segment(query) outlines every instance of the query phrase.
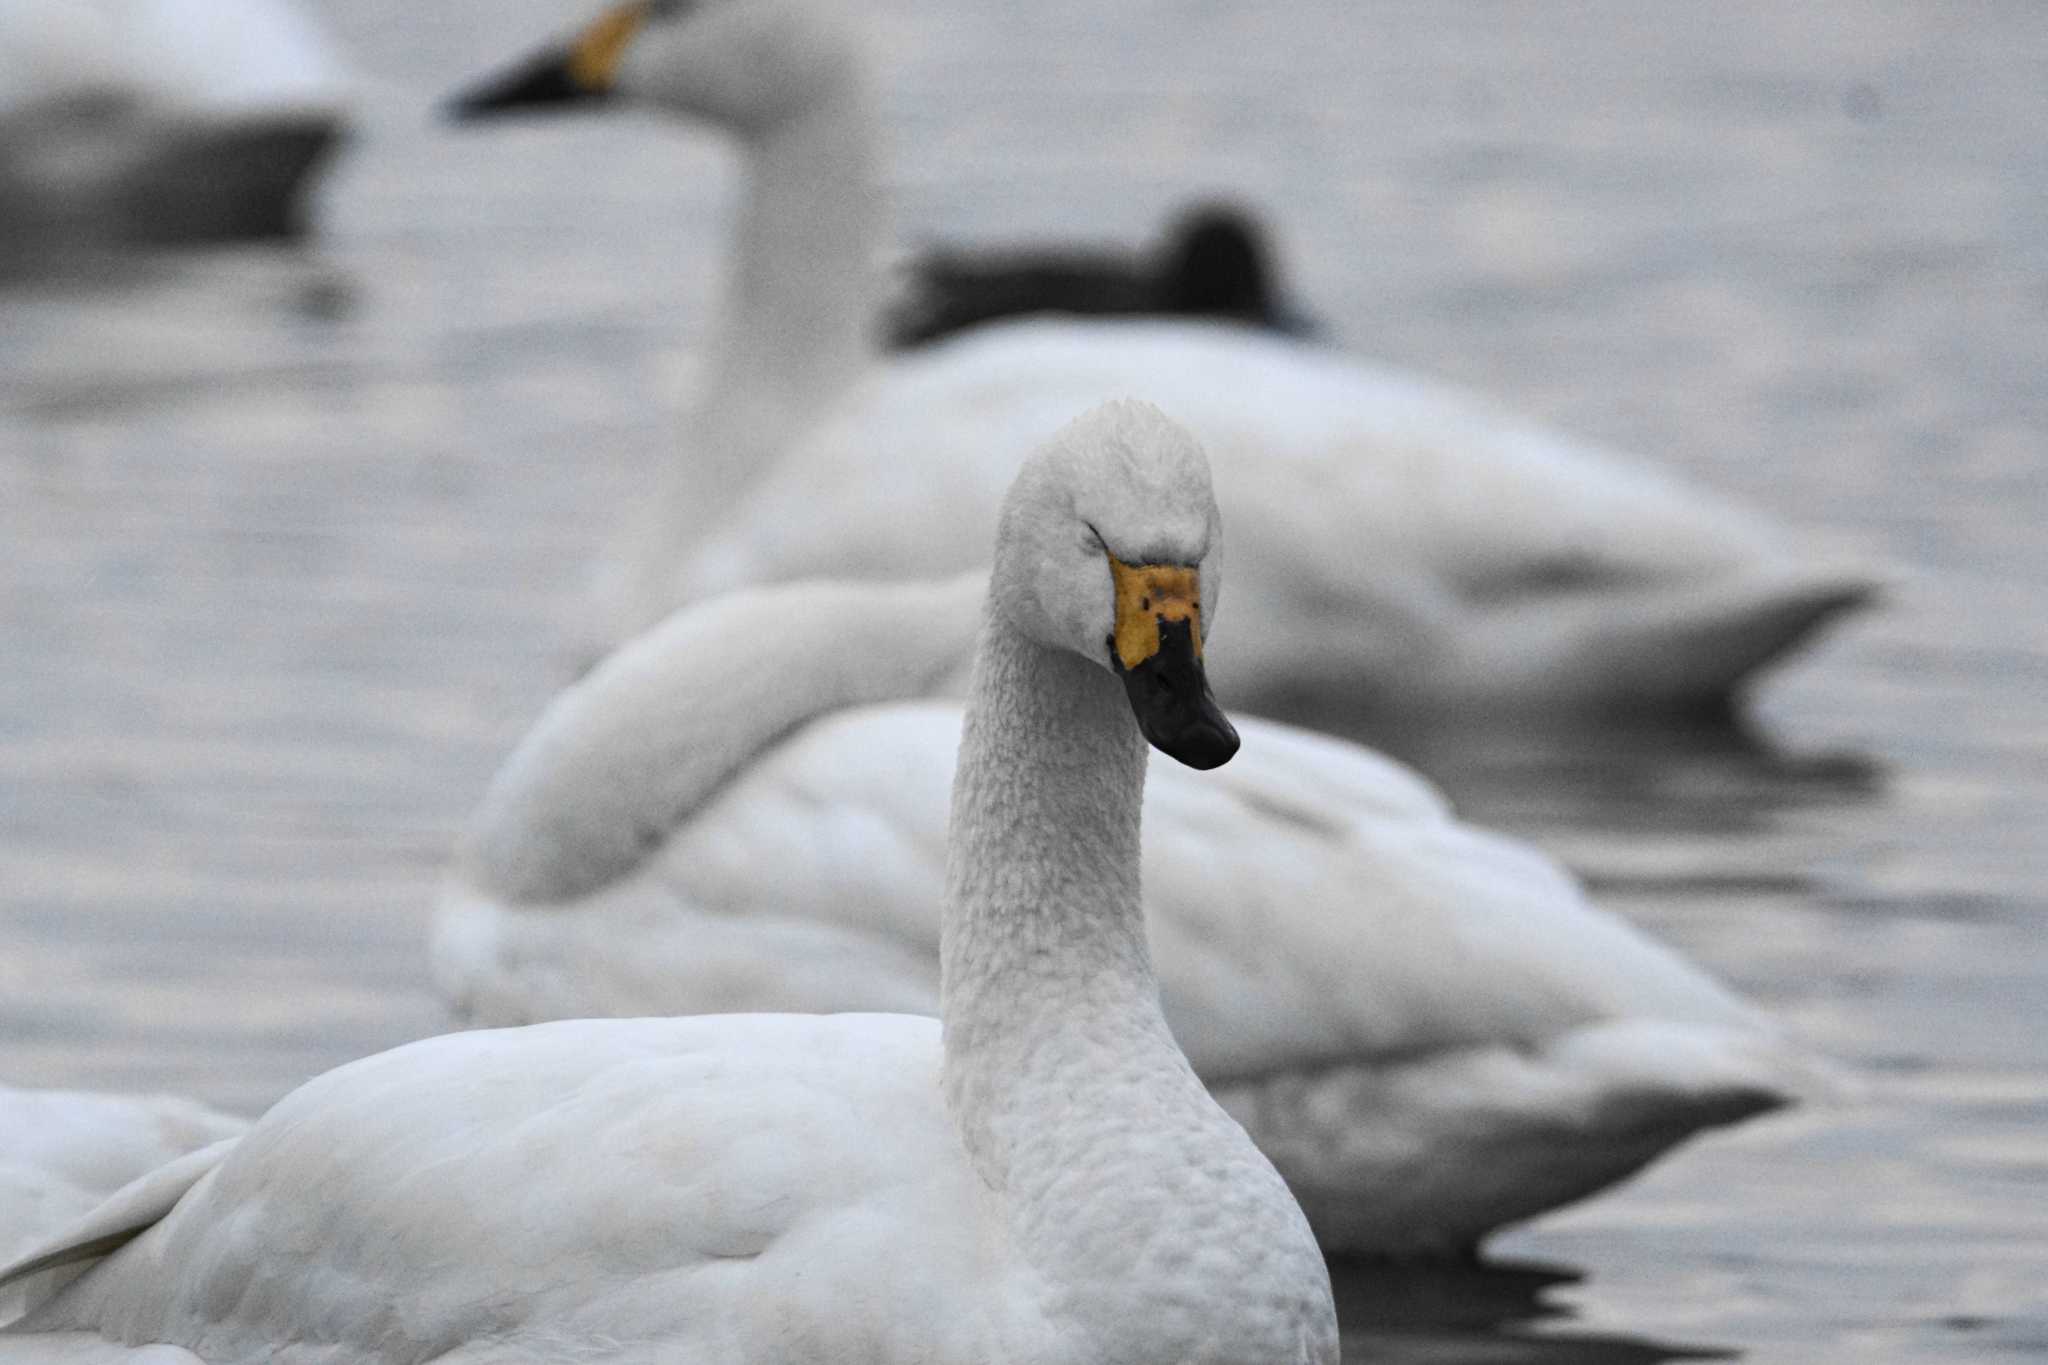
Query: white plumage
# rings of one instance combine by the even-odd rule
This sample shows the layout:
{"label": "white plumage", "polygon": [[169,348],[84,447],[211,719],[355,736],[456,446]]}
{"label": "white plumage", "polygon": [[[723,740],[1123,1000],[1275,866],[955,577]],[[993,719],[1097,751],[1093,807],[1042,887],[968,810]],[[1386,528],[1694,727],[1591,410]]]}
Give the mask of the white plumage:
{"label": "white plumage", "polygon": [[[591,31],[547,97],[580,78],[706,121],[738,137],[747,177],[722,324],[706,347],[706,387],[683,449],[631,511],[631,531],[607,559],[601,631],[616,641],[682,603],[751,583],[816,576],[929,577],[978,563],[1001,495],[1020,459],[1074,410],[1124,394],[1143,394],[1184,420],[1206,444],[1233,528],[1233,589],[1243,633],[1217,677],[1236,702],[1269,708],[1307,698],[1350,705],[1680,705],[1710,702],[1870,591],[1866,573],[1816,565],[1761,517],[1636,464],[1560,437],[1438,383],[1241,329],[1190,322],[1038,321],[994,324],[887,364],[875,352],[876,268],[886,224],[866,66],[842,16],[798,0],[712,0],[620,24],[616,13]],[[484,115],[533,99],[518,77],[470,96],[464,110]]]}
{"label": "white plumage", "polygon": [[129,1181],[186,1153],[240,1133],[246,1122],[179,1097],[0,1087],[0,1260],[10,1259],[35,1240],[80,1217]]}
{"label": "white plumage", "polygon": [[347,119],[351,79],[329,42],[285,0],[0,0],[0,223],[12,246],[129,237],[175,240],[278,234],[300,226],[304,181],[341,134]]}
{"label": "white plumage", "polygon": [[[1004,514],[961,750],[948,874],[944,1024],[901,1015],[753,1016],[567,1022],[430,1039],[328,1072],[278,1103],[233,1149],[181,1167],[0,1276],[32,1275],[70,1260],[100,1260],[0,1339],[0,1360],[138,1361],[104,1341],[169,1344],[205,1363],[604,1361],[692,1365],[997,1361],[1336,1365],[1338,1349],[1327,1271],[1305,1220],[1271,1165],[1201,1088],[1160,1018],[1136,895],[1138,823],[1147,749],[1103,648],[1115,627],[1109,558],[1200,566],[1219,532],[1199,449],[1154,410],[1126,403],[1081,420],[1024,469]],[[1144,701],[1141,716],[1191,761],[1220,762],[1225,738],[1184,693]],[[1206,697],[1185,632],[1173,666]]]}
{"label": "white plumage", "polygon": [[[1287,1176],[1328,1248],[1410,1255],[1466,1251],[1490,1230],[1601,1188],[1697,1131],[1782,1105],[1797,1093],[1808,1063],[1770,1024],[1700,971],[1587,900],[1567,873],[1523,843],[1460,823],[1423,779],[1368,749],[1273,722],[1241,720],[1244,750],[1215,774],[1159,765],[1146,789],[1143,896],[1167,1019],[1196,1069]],[[971,575],[948,582],[886,586],[816,582],[749,590],[684,610],[622,650],[552,704],[491,785],[445,888],[433,942],[436,979],[460,1012],[480,1023],[765,1009],[937,1011],[947,799],[960,732],[960,705],[935,698],[968,653],[980,580]],[[1216,658],[1235,646],[1245,613],[1233,601]]]}

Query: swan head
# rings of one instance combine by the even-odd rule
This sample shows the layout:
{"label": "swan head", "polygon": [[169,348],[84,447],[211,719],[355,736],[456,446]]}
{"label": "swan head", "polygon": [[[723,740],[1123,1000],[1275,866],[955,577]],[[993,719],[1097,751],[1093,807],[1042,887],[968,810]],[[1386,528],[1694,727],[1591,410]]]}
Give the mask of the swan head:
{"label": "swan head", "polygon": [[1239,737],[1210,694],[1203,664],[1204,636],[1219,592],[1221,527],[1206,457],[1193,436],[1150,404],[1122,399],[1094,409],[1065,427],[1021,468],[1000,511],[990,592],[992,605],[1008,625],[1040,644],[1077,653],[1120,679],[1140,729],[1152,746],[1194,768],[1218,767],[1236,752]]}
{"label": "swan head", "polygon": [[748,135],[767,133],[805,111],[826,94],[860,81],[863,65],[856,39],[841,17],[807,0],[634,0],[604,10],[577,33],[455,97],[449,109],[462,120],[537,110],[572,108],[615,97],[649,103]]}

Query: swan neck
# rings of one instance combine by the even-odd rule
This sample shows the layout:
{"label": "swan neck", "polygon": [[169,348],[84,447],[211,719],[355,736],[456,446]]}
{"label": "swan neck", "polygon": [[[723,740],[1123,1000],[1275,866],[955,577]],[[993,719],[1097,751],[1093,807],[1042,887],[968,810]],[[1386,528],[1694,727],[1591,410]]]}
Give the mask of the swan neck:
{"label": "swan neck", "polygon": [[[965,712],[949,837],[947,899],[942,926],[942,994],[947,1098],[976,1167],[998,1189],[1018,1178],[1020,1132],[1043,1142],[1046,1112],[1070,1112],[1080,1095],[1113,1064],[1126,1081],[1133,1056],[1150,1057],[1169,1073],[1187,1067],[1165,1026],[1146,940],[1139,888],[1139,832],[1147,749],[1113,676],[1068,651],[1044,647],[1017,633],[993,607],[985,617]],[[1115,1039],[1115,1055],[1097,1053],[1103,1039]]]}
{"label": "swan neck", "polygon": [[870,334],[879,304],[878,261],[886,209],[877,166],[879,123],[872,93],[857,73],[850,72],[788,119],[748,136],[745,145],[745,184],[734,235],[735,250],[711,363],[712,392],[721,401],[746,402],[750,420],[793,424],[852,378],[871,352]]}
{"label": "swan neck", "polygon": [[992,604],[986,611],[967,706],[953,803],[942,946],[943,1095],[992,1220],[1046,1286],[1047,1302],[1104,1347],[1096,1358],[1336,1362],[1335,1324],[1320,1250],[1283,1182],[1238,1126],[1213,1103],[1170,1034],[1160,1009],[1139,900],[1139,829],[1147,750],[1118,683],[1103,666],[1023,638]]}
{"label": "swan neck", "polygon": [[614,634],[629,633],[655,621],[675,602],[734,586],[728,565],[692,563],[691,552],[723,526],[735,506],[828,401],[850,382],[871,355],[870,331],[879,310],[878,257],[886,210],[876,166],[879,121],[866,81],[851,69],[785,121],[742,135],[745,186],[731,237],[732,255],[719,315],[707,344],[703,389],[679,456],[663,462],[654,496],[629,518],[600,589]]}
{"label": "swan neck", "polygon": [[556,904],[592,894],[633,871],[664,846],[649,835],[680,829],[730,780],[770,747],[812,720],[854,707],[924,696],[956,675],[971,650],[984,575],[971,573],[948,580],[883,585],[823,582],[737,592],[682,612],[622,648],[554,702],[494,780],[463,844],[462,875],[511,903]]}

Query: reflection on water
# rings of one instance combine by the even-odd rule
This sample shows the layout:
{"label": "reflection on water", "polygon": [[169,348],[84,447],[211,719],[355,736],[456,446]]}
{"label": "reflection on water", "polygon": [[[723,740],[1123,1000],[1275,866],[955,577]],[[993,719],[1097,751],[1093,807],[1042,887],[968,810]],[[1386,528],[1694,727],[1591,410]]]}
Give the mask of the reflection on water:
{"label": "reflection on water", "polygon": [[[1447,725],[1374,735],[1431,773],[1472,817],[1532,838],[1582,874],[1603,901],[1722,975],[1858,1074],[1860,1095],[1700,1141],[1616,1192],[1500,1239],[1491,1267],[1430,1273],[1339,1268],[1351,1351],[1400,1360],[1647,1361],[1729,1352],[1757,1361],[1925,1361],[2048,1350],[2048,841],[2048,544],[2043,544],[2048,164],[2048,92],[2028,54],[2048,50],[2048,10],[2010,5],[1976,25],[1903,4],[1640,11],[1619,1],[1526,11],[1316,2],[1287,10],[1053,3],[1030,12],[895,0],[880,7],[907,236],[1139,235],[1192,190],[1224,185],[1270,208],[1304,298],[1349,343],[1450,376],[1757,502],[1902,566],[1892,598],[1763,686],[1741,724],[1684,728]],[[314,245],[77,263],[9,288],[0,307],[0,1076],[16,1082],[172,1088],[247,1111],[336,1062],[443,1027],[423,972],[424,917],[454,831],[506,749],[562,680],[588,556],[680,419],[716,277],[729,168],[715,148],[633,120],[454,139],[425,116],[433,95],[559,21],[559,8],[528,0],[454,18],[388,3],[323,7],[385,89],[369,130],[330,184]],[[1085,32],[1106,63],[1074,62],[1070,37]]]}
{"label": "reflection on water", "polygon": [[1663,1361],[1733,1358],[1735,1353],[1725,1349],[1649,1341],[1629,1335],[1586,1332],[1574,1325],[1572,1311],[1548,1299],[1549,1290],[1579,1282],[1582,1273],[1562,1266],[1505,1259],[1477,1265],[1407,1266],[1341,1262],[1331,1265],[1347,1359],[1398,1362],[1402,1365],[1513,1363],[1524,1365],[1650,1365]]}
{"label": "reflection on water", "polygon": [[1599,899],[1630,896],[1759,898],[1808,894],[1815,876],[1809,841],[1792,836],[1803,821],[1834,827],[1883,797],[1887,765],[1872,756],[1837,748],[1797,752],[1750,721],[1659,726],[1642,720],[1489,730],[1467,726],[1414,728],[1378,736],[1379,745],[1430,774],[1470,819],[1521,830],[1565,857]]}

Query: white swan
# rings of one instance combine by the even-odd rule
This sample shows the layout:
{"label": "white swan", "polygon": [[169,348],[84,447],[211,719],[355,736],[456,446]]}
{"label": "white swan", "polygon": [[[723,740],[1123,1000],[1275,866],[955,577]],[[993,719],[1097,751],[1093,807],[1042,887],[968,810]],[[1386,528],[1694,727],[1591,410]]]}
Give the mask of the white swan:
{"label": "white swan", "polygon": [[[1467,1252],[1490,1230],[1602,1188],[1695,1132],[1784,1104],[1802,1089],[1807,1063],[1764,1020],[1695,968],[1587,901],[1569,875],[1528,846],[1457,822],[1435,790],[1404,768],[1355,745],[1269,722],[1246,721],[1244,751],[1220,774],[1155,771],[1145,792],[1144,901],[1166,1016],[1196,1069],[1287,1177],[1326,1248],[1407,1256]],[[946,802],[961,727],[958,704],[926,699],[969,653],[980,583],[972,573],[947,584],[799,583],[745,591],[685,609],[621,651],[552,704],[491,785],[444,889],[433,942],[436,980],[461,1013],[483,1023],[744,1010],[938,1009]]]}
{"label": "white swan", "polygon": [[13,245],[39,238],[142,238],[161,241],[275,235],[299,228],[308,178],[329,153],[346,124],[349,79],[329,43],[285,0],[8,0],[0,6],[0,233]]}
{"label": "white swan", "polygon": [[747,1362],[1318,1362],[1339,1359],[1328,1276],[1307,1224],[1272,1166],[1202,1089],[1161,1018],[1138,899],[1138,844],[1147,741],[1199,767],[1223,763],[1238,742],[1202,682],[1200,616],[1218,523],[1200,450],[1152,408],[1122,403],[1081,419],[1025,466],[1005,503],[961,746],[948,871],[942,1023],[905,1015],[764,1015],[560,1023],[431,1039],[331,1071],[284,1099],[221,1159],[124,1196],[7,1272],[23,1277],[127,1241],[0,1338],[0,1358],[136,1359],[94,1342],[166,1343],[214,1365],[257,1360]]}
{"label": "white swan", "polygon": [[1236,328],[1184,322],[1039,321],[993,325],[881,366],[872,339],[884,214],[867,68],[842,16],[800,0],[705,0],[615,7],[570,43],[461,99],[456,111],[472,117],[620,92],[717,124],[741,140],[748,176],[724,321],[707,348],[707,389],[685,449],[634,511],[638,519],[605,587],[617,638],[648,625],[675,604],[746,584],[816,576],[935,577],[979,562],[999,498],[1020,458],[1072,411],[1123,393],[1143,393],[1189,424],[1210,451],[1241,559],[1232,576],[1245,610],[1244,654],[1224,661],[1217,681],[1236,702],[1271,709],[1307,696],[1319,703],[1643,705],[1709,703],[1870,591],[1865,574],[1808,566],[1762,519],[1670,478],[1558,437],[1443,386]]}

